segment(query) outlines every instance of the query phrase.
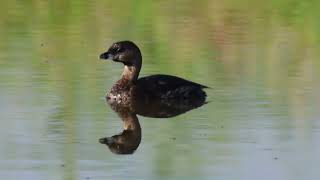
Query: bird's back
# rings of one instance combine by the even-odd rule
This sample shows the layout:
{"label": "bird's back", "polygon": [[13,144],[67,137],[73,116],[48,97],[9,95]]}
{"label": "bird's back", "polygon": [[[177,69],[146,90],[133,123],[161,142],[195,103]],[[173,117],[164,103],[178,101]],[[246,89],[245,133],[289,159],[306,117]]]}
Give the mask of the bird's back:
{"label": "bird's back", "polygon": [[139,79],[138,78],[136,85],[143,89],[143,91],[147,94],[154,96],[156,98],[171,98],[177,99],[184,98],[189,98],[204,97],[205,99],[206,93],[201,89],[205,88],[209,88],[208,87],[203,85],[186,80],[175,76],[156,74],[158,75],[154,75],[143,77]]}

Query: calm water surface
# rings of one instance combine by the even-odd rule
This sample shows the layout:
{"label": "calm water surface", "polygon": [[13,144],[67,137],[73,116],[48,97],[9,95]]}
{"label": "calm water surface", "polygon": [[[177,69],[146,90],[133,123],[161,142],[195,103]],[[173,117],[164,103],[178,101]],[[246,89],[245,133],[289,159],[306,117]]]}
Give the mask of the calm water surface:
{"label": "calm water surface", "polygon": [[[22,1],[5,1],[0,3],[0,110],[1,117],[0,136],[0,179],[172,179],[268,179],[279,180],[305,179],[314,180],[319,179],[320,128],[319,113],[320,37],[319,14],[319,2],[285,0],[280,3],[274,2],[257,3],[249,0],[242,3],[230,0],[225,2],[215,1],[192,2],[168,1],[159,2],[141,1],[130,3],[108,1],[95,4],[83,0],[48,2],[35,0],[31,3]],[[209,104],[170,119],[156,119],[139,116],[142,132],[141,144],[133,155],[115,155],[105,146],[98,142],[99,138],[122,132],[122,122],[115,112],[106,104],[104,96],[121,74],[122,68],[120,64],[100,61],[98,57],[112,42],[125,39],[134,40],[141,48],[144,60],[141,76],[159,73],[179,76],[212,87],[207,90]]]}

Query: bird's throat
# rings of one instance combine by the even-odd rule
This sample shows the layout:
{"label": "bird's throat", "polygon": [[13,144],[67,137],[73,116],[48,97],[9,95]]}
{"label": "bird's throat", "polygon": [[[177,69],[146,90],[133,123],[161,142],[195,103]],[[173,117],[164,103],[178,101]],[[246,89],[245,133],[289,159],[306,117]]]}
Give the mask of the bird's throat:
{"label": "bird's throat", "polygon": [[129,66],[125,65],[124,68],[122,75],[122,79],[125,80],[130,81],[128,82],[133,82],[137,80],[139,75],[140,69],[140,67],[138,67],[135,65]]}

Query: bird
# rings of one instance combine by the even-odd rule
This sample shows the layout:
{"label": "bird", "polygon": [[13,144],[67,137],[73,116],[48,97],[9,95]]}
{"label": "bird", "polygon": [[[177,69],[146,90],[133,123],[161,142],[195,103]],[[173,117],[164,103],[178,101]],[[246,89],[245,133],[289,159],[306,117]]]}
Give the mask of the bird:
{"label": "bird", "polygon": [[155,100],[160,101],[166,104],[170,103],[173,100],[176,105],[178,100],[182,103],[192,103],[193,105],[197,102],[202,105],[207,97],[206,92],[202,89],[208,88],[208,87],[173,75],[157,74],[139,78],[139,74],[142,67],[142,54],[138,46],[134,42],[126,40],[127,41],[119,41],[112,44],[108,49],[108,50],[100,55],[100,59],[105,60],[113,60],[111,61],[122,63],[124,66],[123,72],[120,79],[113,85],[109,93],[107,93],[106,97],[109,103],[132,103],[131,101],[138,98],[140,103],[142,98],[147,102]]}

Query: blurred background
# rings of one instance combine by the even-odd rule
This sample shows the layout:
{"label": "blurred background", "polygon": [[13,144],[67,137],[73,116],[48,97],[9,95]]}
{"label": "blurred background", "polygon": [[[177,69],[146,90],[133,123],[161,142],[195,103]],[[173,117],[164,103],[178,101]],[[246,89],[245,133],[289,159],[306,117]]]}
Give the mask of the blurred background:
{"label": "blurred background", "polygon": [[[244,0],[209,1],[173,0],[153,1],[149,0],[119,1],[58,0],[54,1],[33,0],[29,1],[0,1],[0,112],[1,116],[0,137],[0,176],[6,179],[195,179],[267,179],[280,180],[305,179],[314,180],[319,178],[320,128],[319,115],[320,65],[320,0],[276,0],[266,1]],[[122,40],[132,40],[139,46],[143,55],[142,76],[159,73],[179,76],[211,87],[207,91],[209,103],[198,109],[170,119],[157,119],[139,117],[142,128],[142,143],[133,155],[120,156],[112,154],[107,147],[98,143],[99,138],[122,132],[122,122],[106,103],[104,97],[121,74],[122,64],[100,61],[98,57],[113,43]]]}

